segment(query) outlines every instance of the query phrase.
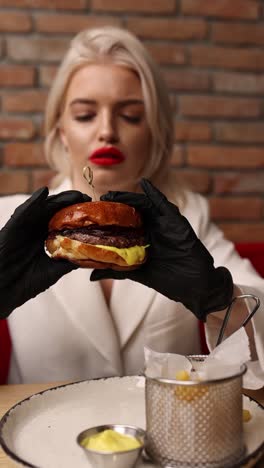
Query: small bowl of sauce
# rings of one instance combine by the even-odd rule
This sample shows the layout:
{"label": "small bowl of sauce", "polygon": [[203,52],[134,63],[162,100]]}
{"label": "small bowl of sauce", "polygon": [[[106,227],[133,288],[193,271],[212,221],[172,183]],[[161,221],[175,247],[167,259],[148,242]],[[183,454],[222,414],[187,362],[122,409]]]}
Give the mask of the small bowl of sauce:
{"label": "small bowl of sauce", "polygon": [[77,443],[84,451],[91,466],[95,468],[133,468],[136,464],[142,452],[145,442],[145,431],[139,427],[127,425],[113,424],[97,426],[85,430],[80,433],[77,438]]}

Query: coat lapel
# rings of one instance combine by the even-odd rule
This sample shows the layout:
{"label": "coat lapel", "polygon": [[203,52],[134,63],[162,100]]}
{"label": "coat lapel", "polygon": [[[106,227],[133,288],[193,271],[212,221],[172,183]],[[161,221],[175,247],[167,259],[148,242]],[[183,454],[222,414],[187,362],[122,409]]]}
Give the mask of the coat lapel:
{"label": "coat lapel", "polygon": [[139,283],[128,280],[116,281],[114,283],[112,292],[110,305],[113,318],[115,321],[117,331],[118,330],[120,346],[122,350],[124,348],[130,338],[142,321],[150,308],[156,295],[156,291],[150,288],[147,288]]}
{"label": "coat lapel", "polygon": [[90,278],[91,270],[87,269],[78,269],[64,276],[54,287],[56,294],[58,300],[63,303],[65,310],[72,322],[73,326],[85,333],[95,349],[113,366],[113,372],[122,375],[122,369],[119,340],[114,323],[104,298],[102,290],[99,283],[91,283]]}

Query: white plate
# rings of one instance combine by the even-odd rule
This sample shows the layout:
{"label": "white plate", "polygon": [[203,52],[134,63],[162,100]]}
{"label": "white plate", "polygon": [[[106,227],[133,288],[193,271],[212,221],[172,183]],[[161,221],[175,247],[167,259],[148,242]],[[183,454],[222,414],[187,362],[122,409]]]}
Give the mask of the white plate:
{"label": "white plate", "polygon": [[[103,424],[116,423],[134,425],[145,428],[144,378],[140,377],[112,378],[79,382],[57,387],[35,394],[12,407],[3,417],[0,422],[0,442],[3,449],[19,466],[51,468],[90,468],[82,449],[76,444],[76,438],[79,432],[91,426]],[[243,406],[251,411],[253,417],[251,421],[245,424],[245,437],[247,448],[247,455],[240,466],[247,466],[248,462],[252,465],[253,460],[257,460],[264,451],[264,412],[262,406],[245,396]],[[138,467],[142,468],[146,465],[142,462]],[[148,463],[148,468],[155,466]]]}

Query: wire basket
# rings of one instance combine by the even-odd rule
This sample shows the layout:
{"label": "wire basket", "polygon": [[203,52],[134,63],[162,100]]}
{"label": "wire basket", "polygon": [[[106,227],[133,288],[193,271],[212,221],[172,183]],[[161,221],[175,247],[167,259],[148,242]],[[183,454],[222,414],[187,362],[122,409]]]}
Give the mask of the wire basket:
{"label": "wire basket", "polygon": [[[247,371],[244,363],[237,372],[228,377],[203,381],[181,381],[150,377],[146,375],[146,385],[145,389],[146,403],[146,423],[147,429],[146,452],[152,459],[163,467],[198,468],[231,468],[244,456],[245,448],[243,434],[242,401],[242,376]],[[206,356],[187,356],[191,362],[194,371],[198,370]],[[224,332],[234,301],[233,300],[228,309],[217,341],[218,345],[224,336]],[[252,298],[256,301],[256,306],[249,316],[251,318],[259,307],[259,299],[252,295],[243,295],[234,299]],[[250,320],[247,318],[243,325]]]}
{"label": "wire basket", "polygon": [[[231,467],[243,456],[244,452],[242,413],[242,376],[246,369],[244,364],[239,373],[225,379],[199,382],[158,379],[146,377],[146,406],[147,440],[146,452],[163,467],[201,467],[206,468]],[[201,362],[205,356],[189,356],[196,370],[195,361]]]}

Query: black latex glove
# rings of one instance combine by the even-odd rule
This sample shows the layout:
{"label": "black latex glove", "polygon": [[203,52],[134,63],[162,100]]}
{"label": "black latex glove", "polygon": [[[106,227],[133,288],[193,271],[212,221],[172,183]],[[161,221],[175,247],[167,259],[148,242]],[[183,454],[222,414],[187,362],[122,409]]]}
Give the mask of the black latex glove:
{"label": "black latex glove", "polygon": [[53,260],[45,253],[44,246],[44,242],[48,233],[48,223],[55,212],[66,206],[73,204],[91,200],[91,198],[77,191],[72,190],[59,193],[58,195],[48,196],[49,192],[47,186],[34,192],[32,196],[17,208],[7,223],[0,232],[0,318],[5,318],[16,308],[45,290],[55,283],[65,274],[78,267],[66,260]]}
{"label": "black latex glove", "polygon": [[102,200],[127,203],[142,212],[148,237],[147,242],[151,245],[148,249],[148,259],[139,269],[130,271],[94,270],[91,275],[91,282],[106,278],[123,279],[127,278],[138,282],[152,288],[171,299],[182,303],[204,322],[208,313],[226,308],[232,299],[233,289],[233,283],[231,273],[224,267],[215,268],[213,258],[198,238],[187,219],[181,214],[176,206],[168,201],[166,197],[147,180],[143,179],[141,185],[145,194],[141,194],[125,192],[109,192],[101,197]]}

